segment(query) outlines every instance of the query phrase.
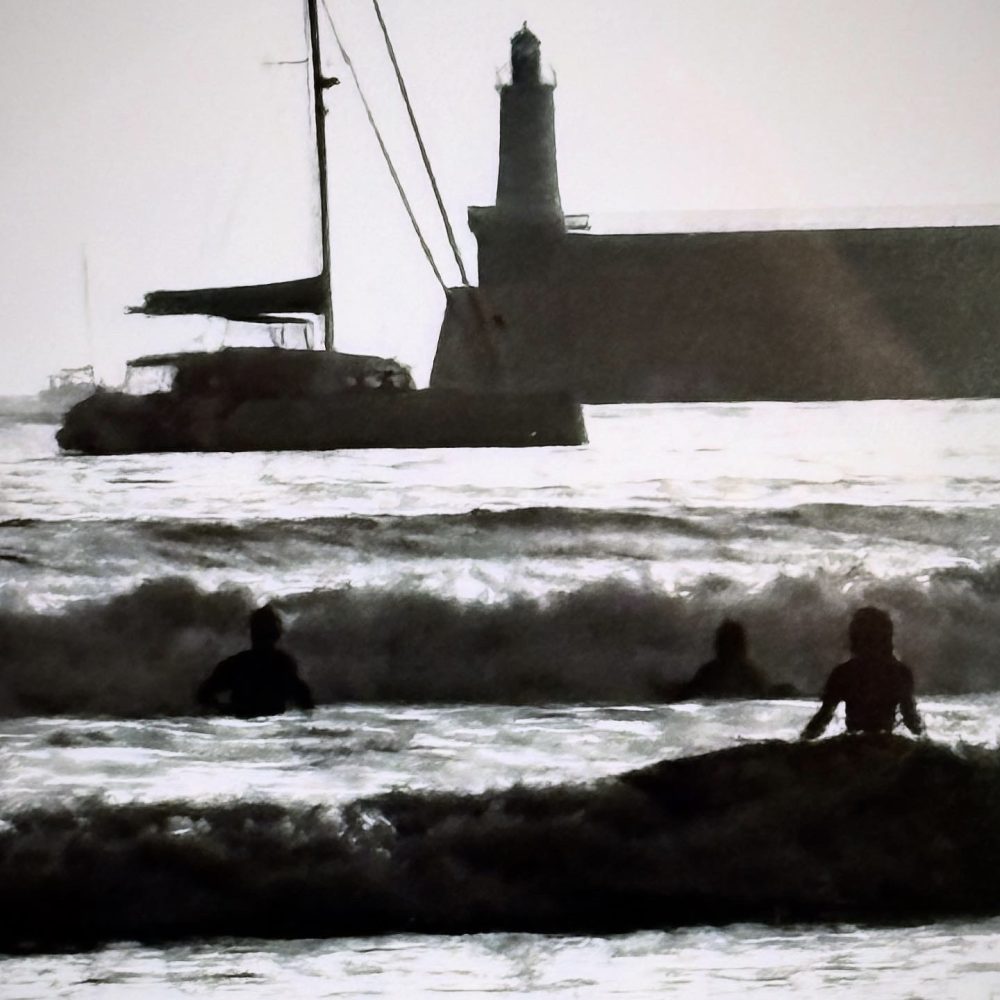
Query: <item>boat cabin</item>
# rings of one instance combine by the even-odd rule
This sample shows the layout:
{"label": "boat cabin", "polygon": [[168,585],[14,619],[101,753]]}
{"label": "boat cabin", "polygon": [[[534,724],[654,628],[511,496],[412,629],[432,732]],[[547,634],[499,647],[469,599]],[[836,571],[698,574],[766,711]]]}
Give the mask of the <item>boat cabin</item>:
{"label": "boat cabin", "polygon": [[380,390],[408,391],[416,388],[410,369],[396,360],[372,356],[268,347],[254,348],[241,347],[209,352],[189,352],[145,356],[129,362],[124,391],[133,396],[165,391],[180,397],[247,399],[311,398],[351,391]]}

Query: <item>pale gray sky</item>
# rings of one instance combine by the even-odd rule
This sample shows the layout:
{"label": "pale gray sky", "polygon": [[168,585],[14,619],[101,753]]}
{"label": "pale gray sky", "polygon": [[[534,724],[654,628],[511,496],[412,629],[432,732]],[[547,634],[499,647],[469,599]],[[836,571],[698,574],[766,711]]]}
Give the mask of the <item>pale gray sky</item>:
{"label": "pale gray sky", "polygon": [[[466,205],[491,203],[495,192],[498,106],[494,72],[506,62],[509,37],[525,19],[542,40],[544,61],[555,69],[561,188],[566,211],[606,213],[605,224],[649,229],[649,218],[726,221],[722,213],[780,209],[782,220],[999,221],[1000,208],[1000,5],[993,0],[470,0],[382,0],[382,5],[466,259],[474,269],[475,245],[465,225]],[[306,68],[272,63],[305,55],[302,0],[0,0],[0,335],[4,349],[0,393],[33,391],[61,366],[94,362],[106,379],[117,380],[125,357],[211,342],[222,325],[199,319],[155,320],[122,315],[146,290],[300,277],[319,260]],[[324,34],[325,65],[346,82],[328,95],[338,347],[398,356],[426,379],[444,302],[408,226],[333,44]],[[457,281],[405,121],[369,0],[329,0],[449,280]],[[90,332],[86,321],[81,258],[89,262]]]}

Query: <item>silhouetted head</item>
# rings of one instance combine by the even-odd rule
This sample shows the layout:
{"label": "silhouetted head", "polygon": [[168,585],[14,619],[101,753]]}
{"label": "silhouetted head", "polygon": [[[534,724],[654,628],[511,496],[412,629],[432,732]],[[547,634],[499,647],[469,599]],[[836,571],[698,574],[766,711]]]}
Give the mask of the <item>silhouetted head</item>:
{"label": "silhouetted head", "polygon": [[253,647],[262,647],[274,646],[280,638],[283,630],[282,621],[278,613],[269,605],[265,605],[252,613],[249,618],[251,641]]}
{"label": "silhouetted head", "polygon": [[745,658],[747,645],[745,629],[741,623],[734,620],[727,619],[720,624],[716,631],[714,643],[717,658],[723,660],[741,660]]}
{"label": "silhouetted head", "polygon": [[849,640],[851,653],[856,656],[879,657],[891,657],[893,653],[893,623],[887,612],[875,607],[863,607],[854,613],[849,626]]}

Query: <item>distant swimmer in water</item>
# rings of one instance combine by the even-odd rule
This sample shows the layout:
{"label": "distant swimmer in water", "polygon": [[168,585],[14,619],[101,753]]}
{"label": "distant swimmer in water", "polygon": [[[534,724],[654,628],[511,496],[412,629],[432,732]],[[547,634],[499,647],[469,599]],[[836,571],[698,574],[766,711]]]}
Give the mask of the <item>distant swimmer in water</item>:
{"label": "distant swimmer in water", "polygon": [[[293,657],[275,647],[282,634],[282,620],[269,604],[250,614],[251,647],[219,663],[197,691],[198,703],[219,712],[243,718],[280,714],[290,705],[305,709],[313,709],[314,703],[309,688],[298,675],[297,665]],[[228,693],[228,699],[222,700],[221,696]]]}
{"label": "distant swimmer in water", "polygon": [[845,702],[847,731],[852,732],[891,732],[896,724],[898,710],[904,724],[915,734],[923,733],[923,724],[916,707],[912,671],[895,657],[893,647],[893,624],[888,614],[879,608],[863,607],[854,614],[849,627],[850,659],[834,668],[828,679],[823,693],[821,706],[800,735],[807,740],[820,736],[831,720],[839,703]]}
{"label": "distant swimmer in water", "polygon": [[746,634],[743,624],[733,620],[724,620],[715,631],[715,658],[701,666],[691,680],[683,687],[681,697],[685,699],[714,698],[754,698],[766,696],[770,691],[770,686],[761,671],[748,659]]}

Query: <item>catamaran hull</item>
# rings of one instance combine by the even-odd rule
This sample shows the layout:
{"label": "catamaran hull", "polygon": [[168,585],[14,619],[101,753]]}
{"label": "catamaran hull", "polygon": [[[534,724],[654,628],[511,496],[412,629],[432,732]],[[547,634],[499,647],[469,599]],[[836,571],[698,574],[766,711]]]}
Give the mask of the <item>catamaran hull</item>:
{"label": "catamaran hull", "polygon": [[100,393],[70,409],[56,438],[63,450],[95,455],[164,452],[210,452],[392,448],[579,446],[587,441],[581,407],[570,396],[559,393],[531,394],[472,394],[449,390],[381,391],[377,389],[331,394],[324,397],[256,399],[239,402],[193,398],[178,398],[170,392],[136,396],[120,393]]}

